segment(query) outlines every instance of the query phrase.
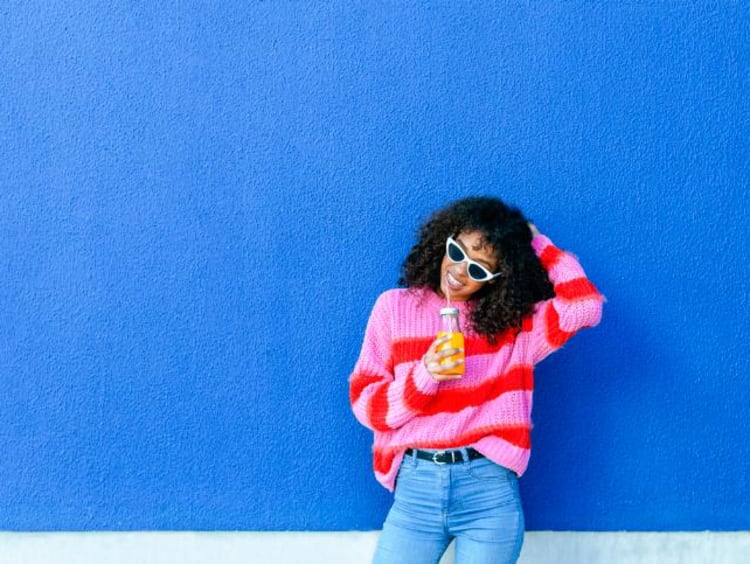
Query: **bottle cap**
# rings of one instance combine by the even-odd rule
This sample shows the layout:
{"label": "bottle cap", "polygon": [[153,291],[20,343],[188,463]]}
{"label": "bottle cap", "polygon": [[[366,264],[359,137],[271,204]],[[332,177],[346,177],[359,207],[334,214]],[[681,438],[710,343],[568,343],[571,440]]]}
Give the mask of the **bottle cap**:
{"label": "bottle cap", "polygon": [[457,315],[460,313],[459,312],[458,308],[454,307],[444,307],[440,309],[440,315]]}

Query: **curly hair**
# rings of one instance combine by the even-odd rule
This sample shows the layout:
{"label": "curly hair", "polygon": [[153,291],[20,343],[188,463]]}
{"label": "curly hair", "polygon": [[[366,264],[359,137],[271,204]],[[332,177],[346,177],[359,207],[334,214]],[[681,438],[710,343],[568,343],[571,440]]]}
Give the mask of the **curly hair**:
{"label": "curly hair", "polygon": [[509,329],[519,330],[523,319],[533,311],[534,304],[554,296],[554,291],[546,271],[531,246],[532,234],[527,220],[520,211],[493,197],[469,197],[454,202],[433,214],[419,229],[417,242],[412,248],[404,262],[398,285],[409,288],[428,288],[439,293],[441,265],[445,252],[445,244],[447,237],[478,230],[482,235],[482,243],[493,249],[501,275],[491,283],[487,283],[470,298],[469,320],[472,329],[493,343],[499,334]]}

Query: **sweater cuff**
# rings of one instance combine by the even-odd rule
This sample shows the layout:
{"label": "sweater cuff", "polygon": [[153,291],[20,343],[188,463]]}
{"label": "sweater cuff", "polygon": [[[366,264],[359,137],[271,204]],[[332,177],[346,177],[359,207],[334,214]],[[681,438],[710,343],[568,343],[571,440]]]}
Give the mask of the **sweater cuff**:
{"label": "sweater cuff", "polygon": [[534,236],[532,240],[531,245],[537,255],[540,256],[543,250],[548,246],[552,245],[551,240],[546,236],[540,233]]}
{"label": "sweater cuff", "polygon": [[438,391],[440,382],[434,379],[430,372],[426,368],[422,359],[420,359],[414,371],[414,381],[420,392],[427,395],[435,395]]}

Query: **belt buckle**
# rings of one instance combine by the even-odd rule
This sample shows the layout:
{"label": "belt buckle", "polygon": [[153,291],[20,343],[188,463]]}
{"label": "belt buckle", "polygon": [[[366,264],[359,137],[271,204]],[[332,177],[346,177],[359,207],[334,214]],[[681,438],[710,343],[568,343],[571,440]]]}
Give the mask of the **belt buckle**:
{"label": "belt buckle", "polygon": [[448,451],[442,450],[432,455],[432,460],[436,465],[442,466],[445,464],[451,464],[456,461],[456,455],[455,451],[451,451],[451,458],[450,462],[447,460],[438,460],[438,457],[445,457],[448,453]]}

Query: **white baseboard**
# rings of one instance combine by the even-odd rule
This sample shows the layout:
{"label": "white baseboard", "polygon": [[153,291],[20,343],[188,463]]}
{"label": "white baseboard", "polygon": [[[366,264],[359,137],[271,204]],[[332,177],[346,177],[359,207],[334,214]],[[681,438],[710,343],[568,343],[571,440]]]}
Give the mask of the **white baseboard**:
{"label": "white baseboard", "polygon": [[[0,532],[0,561],[4,564],[327,564],[369,564],[377,538],[377,532],[149,532],[85,532],[33,533]],[[750,532],[671,532],[667,533],[589,532],[541,532],[527,532],[519,564],[743,564],[750,561]],[[440,564],[455,564],[450,549]]]}

